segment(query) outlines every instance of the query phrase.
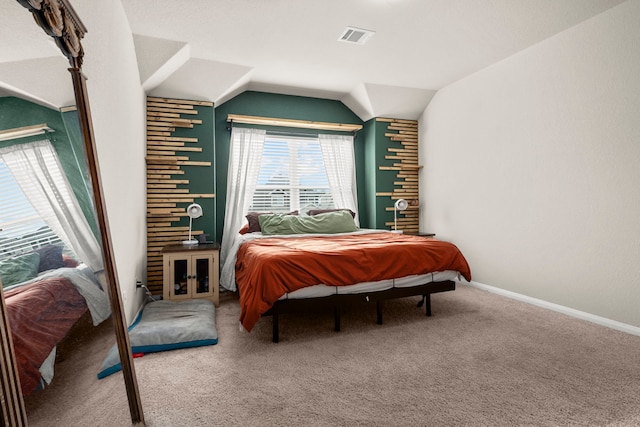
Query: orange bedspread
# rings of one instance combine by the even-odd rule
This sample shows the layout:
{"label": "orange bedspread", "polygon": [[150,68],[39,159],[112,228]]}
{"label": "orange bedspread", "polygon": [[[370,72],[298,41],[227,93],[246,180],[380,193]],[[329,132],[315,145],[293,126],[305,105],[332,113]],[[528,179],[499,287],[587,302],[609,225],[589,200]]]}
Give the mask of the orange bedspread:
{"label": "orange bedspread", "polygon": [[261,316],[284,294],[304,287],[322,284],[333,286],[342,286],[365,282],[377,281],[446,270],[459,271],[467,280],[471,281],[471,273],[467,261],[455,245],[447,242],[415,236],[385,232],[381,233],[291,238],[262,238],[243,243],[237,252],[236,279],[240,296],[241,313],[240,320],[245,330],[250,331]]}

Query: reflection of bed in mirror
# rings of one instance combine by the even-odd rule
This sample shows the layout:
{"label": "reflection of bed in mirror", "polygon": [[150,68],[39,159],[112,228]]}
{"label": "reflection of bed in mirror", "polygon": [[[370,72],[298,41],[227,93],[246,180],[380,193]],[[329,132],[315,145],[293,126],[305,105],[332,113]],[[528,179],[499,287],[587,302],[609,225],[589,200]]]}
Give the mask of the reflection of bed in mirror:
{"label": "reflection of bed in mirror", "polygon": [[[51,383],[55,372],[55,363],[58,344],[64,339],[72,328],[88,310],[94,327],[108,318],[111,313],[108,299],[92,270],[86,265],[67,255],[62,255],[62,246],[47,245],[33,251],[3,260],[0,264],[0,276],[4,278],[3,283],[5,299],[11,329],[16,361],[23,395],[27,396]],[[17,283],[12,281],[26,279]]]}
{"label": "reflection of bed in mirror", "polygon": [[[27,397],[35,390],[51,382],[53,378],[56,347],[89,308],[94,326],[109,318],[111,312],[108,298],[95,271],[102,277],[103,263],[90,196],[87,190],[86,173],[76,160],[77,152],[82,152],[80,142],[69,130],[75,128],[72,116],[13,97],[0,98],[0,104],[6,112],[0,118],[0,161],[0,273],[22,394]],[[5,129],[7,125],[27,123],[44,118],[50,123]]]}
{"label": "reflection of bed in mirror", "polygon": [[[98,169],[87,91],[82,70],[84,52],[81,40],[87,31],[68,0],[20,0],[4,2],[0,8],[3,24],[0,40],[0,130],[13,130],[45,123],[53,133],[21,139],[20,145],[37,144],[36,150],[54,151],[80,209],[69,210],[66,199],[53,209],[61,224],[51,226],[46,220],[45,230],[31,227],[30,232],[51,232],[48,236],[20,247],[15,246],[29,233],[16,234],[7,241],[0,236],[0,262],[36,251],[43,246],[64,244],[66,253],[72,252],[80,266],[60,266],[36,272],[36,277],[23,277],[18,281],[3,280],[0,303],[0,419],[12,425],[27,425],[24,395],[31,394],[26,406],[37,412],[33,426],[44,420],[51,420],[50,408],[41,410],[37,405],[43,396],[69,394],[75,410],[84,407],[83,397],[67,387],[74,382],[64,380],[81,376],[79,370],[60,362],[51,386],[39,391],[44,377],[50,381],[54,347],[65,353],[71,351],[73,360],[86,349],[86,343],[94,338],[85,336],[86,329],[113,343],[113,337],[105,337],[111,328],[114,333],[122,360],[126,397],[120,389],[110,395],[113,420],[128,412],[134,425],[145,424],[131,358],[124,315]],[[77,218],[85,218],[90,226],[80,235],[71,230]],[[19,142],[3,139],[0,133],[0,161],[3,155],[2,150]],[[44,188],[42,193],[53,201],[59,197],[58,191]],[[96,379],[99,361],[91,376]],[[91,326],[108,318],[99,328]],[[55,409],[64,413],[67,408]]]}

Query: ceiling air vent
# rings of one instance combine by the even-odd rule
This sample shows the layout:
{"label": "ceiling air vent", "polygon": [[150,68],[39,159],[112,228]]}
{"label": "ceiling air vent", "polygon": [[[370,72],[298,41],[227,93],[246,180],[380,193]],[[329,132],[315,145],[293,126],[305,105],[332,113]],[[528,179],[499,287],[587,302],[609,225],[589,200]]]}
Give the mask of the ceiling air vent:
{"label": "ceiling air vent", "polygon": [[373,31],[352,27],[347,27],[337,41],[348,42],[346,43],[364,44],[376,33]]}

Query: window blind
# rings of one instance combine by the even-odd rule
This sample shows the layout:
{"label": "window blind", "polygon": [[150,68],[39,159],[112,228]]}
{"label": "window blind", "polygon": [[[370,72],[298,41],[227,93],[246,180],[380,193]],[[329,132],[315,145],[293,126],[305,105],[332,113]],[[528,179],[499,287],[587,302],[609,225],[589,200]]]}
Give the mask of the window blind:
{"label": "window blind", "polygon": [[334,203],[318,138],[291,136],[280,136],[267,133],[265,141],[259,175],[250,210],[255,211],[267,211],[277,213],[285,213],[310,207],[325,208],[334,208]]}
{"label": "window blind", "polygon": [[26,253],[45,245],[52,244],[62,245],[62,242],[45,223],[30,203],[4,162],[0,160],[0,260]]}

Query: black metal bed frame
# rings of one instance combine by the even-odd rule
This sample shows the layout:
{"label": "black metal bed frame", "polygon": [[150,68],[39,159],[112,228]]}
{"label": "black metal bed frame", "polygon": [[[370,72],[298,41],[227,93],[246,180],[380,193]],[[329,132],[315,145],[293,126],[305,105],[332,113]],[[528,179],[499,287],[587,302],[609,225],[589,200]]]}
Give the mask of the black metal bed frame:
{"label": "black metal bed frame", "polygon": [[279,343],[279,315],[281,314],[326,308],[334,308],[334,331],[340,331],[340,318],[341,308],[350,305],[375,302],[376,306],[377,324],[382,324],[382,302],[385,300],[413,296],[422,295],[422,300],[418,303],[418,307],[425,305],[426,316],[431,316],[431,294],[436,293],[455,290],[455,281],[440,281],[409,287],[394,287],[386,290],[366,292],[354,294],[335,294],[323,297],[299,299],[287,299],[279,300],[266,312],[261,316],[273,316],[273,333],[272,342]]}

